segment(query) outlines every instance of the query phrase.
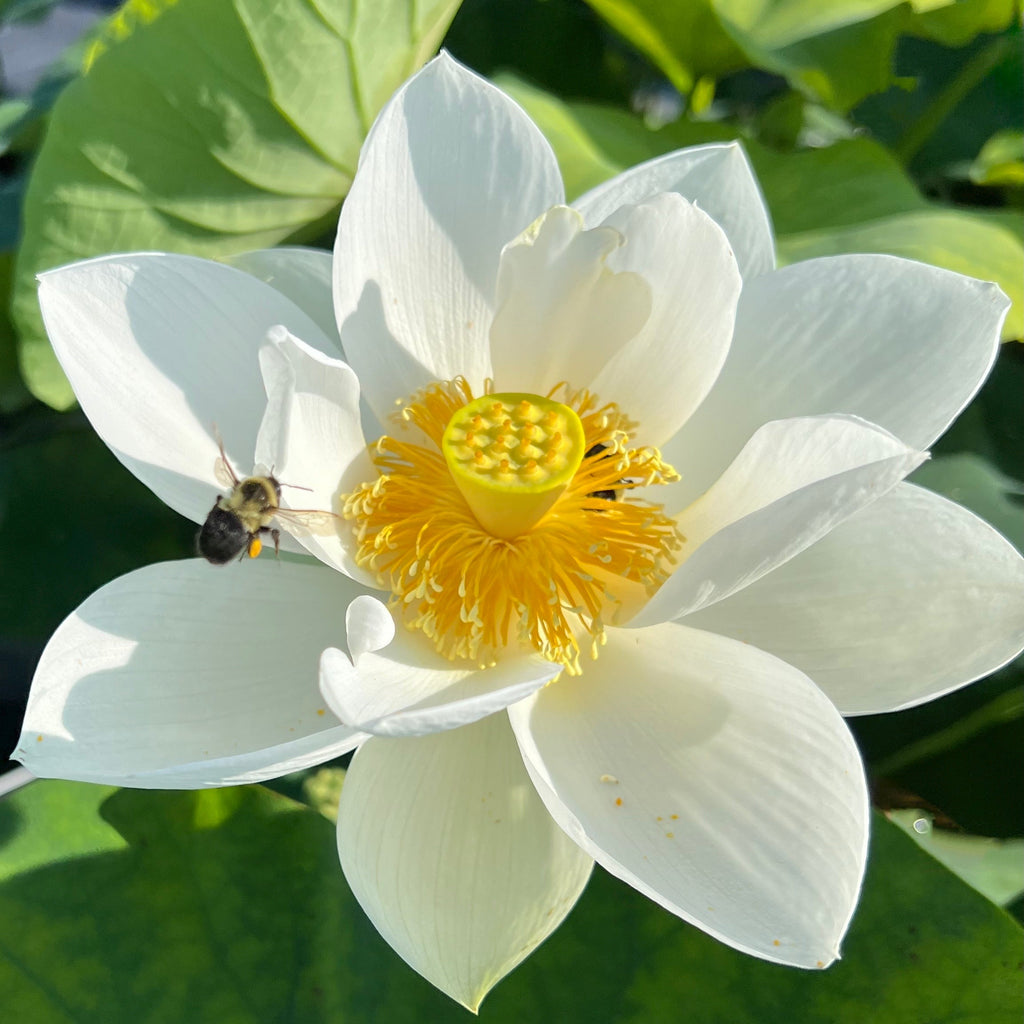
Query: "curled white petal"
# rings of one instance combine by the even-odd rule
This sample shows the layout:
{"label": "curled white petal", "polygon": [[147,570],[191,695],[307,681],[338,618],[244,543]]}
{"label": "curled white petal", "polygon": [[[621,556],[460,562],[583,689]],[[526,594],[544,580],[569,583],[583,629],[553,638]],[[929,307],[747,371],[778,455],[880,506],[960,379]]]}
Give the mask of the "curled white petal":
{"label": "curled white petal", "polygon": [[757,432],[719,481],[700,499],[676,518],[684,538],[683,562],[628,625],[639,626],[679,618],[741,590],[799,553],[840,523],[891,489],[926,458],[878,427],[852,417],[803,417],[767,424]]}
{"label": "curled white petal", "polygon": [[734,142],[703,145],[676,151],[640,164],[598,186],[572,204],[583,213],[589,225],[599,224],[620,207],[642,202],[661,192],[675,192],[699,206],[723,229],[735,253],[740,270],[745,280],[771,271],[775,265],[773,237],[769,214],[758,184],[742,146]]}
{"label": "curled white petal", "polygon": [[348,654],[352,664],[357,665],[364,654],[378,651],[392,643],[396,634],[396,629],[394,619],[383,602],[369,595],[361,595],[351,602],[347,608],[345,617]]}
{"label": "curled white petal", "polygon": [[559,381],[571,381],[573,387],[586,388],[610,357],[638,333],[650,316],[652,302],[650,286],[638,273],[611,271],[607,258],[628,240],[618,231],[607,226],[584,230],[582,215],[567,207],[553,207],[503,250],[498,275],[496,311],[490,332],[493,370],[498,390],[546,393]]}
{"label": "curled white petal", "polygon": [[267,394],[267,406],[257,440],[257,460],[272,468],[282,484],[282,510],[298,513],[280,518],[280,527],[289,531],[307,552],[370,587],[374,582],[372,576],[357,565],[352,553],[355,546],[349,524],[341,517],[341,498],[376,473],[368,456],[360,424],[359,382],[349,366],[308,346],[280,326],[271,330],[259,356]]}
{"label": "curled white petal", "polygon": [[632,206],[621,207],[602,222],[621,233],[627,243],[610,254],[607,262],[614,271],[636,273],[650,285],[653,309],[641,331],[608,360],[592,382],[593,391],[607,401],[616,401],[626,413],[640,421],[644,443],[659,445],[674,435],[710,391],[728,354],[742,281],[733,253],[723,229],[696,206],[673,193],[664,193]]}
{"label": "curled white petal", "polygon": [[350,656],[337,649],[326,649],[320,663],[320,684],[324,698],[340,720],[361,732],[383,736],[413,736],[458,728],[501,710],[533,693],[560,673],[562,667],[531,654],[505,656],[494,666],[483,668],[464,662],[454,662],[438,654],[422,634],[391,628],[392,641],[375,648],[388,632],[382,616],[390,614],[379,603],[372,609],[364,598],[363,604],[350,619],[350,627],[358,631],[349,641]]}

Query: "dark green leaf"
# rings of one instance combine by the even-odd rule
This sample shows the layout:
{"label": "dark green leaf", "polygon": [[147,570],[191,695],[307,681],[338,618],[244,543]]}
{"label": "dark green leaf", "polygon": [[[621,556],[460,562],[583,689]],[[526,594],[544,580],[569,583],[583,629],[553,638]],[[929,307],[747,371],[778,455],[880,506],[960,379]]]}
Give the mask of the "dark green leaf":
{"label": "dark green leaf", "polygon": [[934,194],[953,198],[943,180],[951,168],[974,158],[992,133],[1020,123],[1024,92],[1021,31],[1018,25],[998,36],[981,36],[966,47],[954,49],[909,36],[901,40],[896,57],[899,85],[878,96],[870,97],[854,111],[856,120],[900,155],[916,178]]}
{"label": "dark green leaf", "polygon": [[[16,335],[6,308],[0,304],[0,416],[23,407],[30,399],[22,383],[18,367]],[[0,251],[0,301],[10,294],[13,273],[14,257],[12,251]],[[0,211],[5,205],[4,190],[0,187]]]}
{"label": "dark green leaf", "polygon": [[714,0],[690,0],[680,3],[666,3],[661,0],[587,0],[604,19],[657,65],[680,92],[689,93],[699,79],[705,76],[716,79],[727,73],[748,66],[750,62],[736,43],[723,28],[716,11]]}
{"label": "dark green leaf", "polygon": [[1024,657],[982,680],[929,703],[896,714],[865,716],[849,720],[867,762],[870,774],[903,792],[923,799],[971,834],[1003,838],[1024,836],[1024,804],[1019,787],[1007,785],[1007,780],[1024,777],[1024,747],[1021,743],[1021,711],[1024,707]]}
{"label": "dark green leaf", "polygon": [[585,191],[633,165],[669,151],[686,146],[732,138],[733,132],[714,123],[697,123],[681,120],[659,129],[648,129],[637,116],[613,107],[583,103],[568,103],[510,74],[502,74],[495,79],[496,84],[521,104],[550,141],[557,157],[569,200],[577,198]]}
{"label": "dark green leaf", "polygon": [[[257,788],[183,794],[122,791],[109,798],[106,788],[42,781],[0,804],[0,851],[11,866],[0,882],[0,911],[7,926],[0,950],[0,986],[8,1016],[35,1024],[119,1020],[149,1024],[282,1022],[403,1024],[469,1020],[468,1016],[416,976],[377,937],[343,884],[331,823],[287,799]],[[877,817],[865,892],[839,964],[822,973],[786,969],[741,955],[682,922],[600,871],[564,926],[489,996],[480,1016],[494,1024],[532,1020],[602,1024],[606,1022],[728,1024],[841,1024],[874,1020],[895,1024],[951,1024],[965,1020],[1017,1024],[1021,1002],[1018,973],[1021,930],[1007,915],[957,879],[887,820]]]}
{"label": "dark green leaf", "polygon": [[905,12],[898,0],[839,0],[822,5],[818,0],[776,0],[769,2],[754,0],[714,0],[714,6],[723,25],[754,65],[785,76],[792,86],[836,109],[846,111],[866,96],[884,90],[893,79],[893,51],[905,21]]}
{"label": "dark green leaf", "polygon": [[603,21],[587,5],[571,0],[464,0],[445,38],[443,48],[478,73],[489,77],[513,67],[519,75],[557,94],[613,103],[628,103],[635,84],[651,77],[652,70],[647,62],[623,53],[623,47],[609,45],[609,33]]}
{"label": "dark green leaf", "polygon": [[839,141],[826,147],[781,153],[748,142],[747,148],[771,210],[774,226],[782,245],[783,236],[826,228],[837,228],[929,207],[899,164],[886,149],[868,137]]}
{"label": "dark green leaf", "polygon": [[8,429],[0,455],[0,617],[6,639],[41,641],[92,591],[118,575],[153,561],[191,556],[195,526],[172,512],[123,468],[78,413],[60,415],[41,409],[38,415],[19,416],[20,426]]}

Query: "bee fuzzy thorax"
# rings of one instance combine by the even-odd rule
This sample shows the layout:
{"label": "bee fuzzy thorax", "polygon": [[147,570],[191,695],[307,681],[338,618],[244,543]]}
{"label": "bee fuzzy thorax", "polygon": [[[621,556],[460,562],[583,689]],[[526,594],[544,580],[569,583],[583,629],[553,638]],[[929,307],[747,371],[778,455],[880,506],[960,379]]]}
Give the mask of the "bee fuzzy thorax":
{"label": "bee fuzzy thorax", "polygon": [[280,505],[281,497],[281,485],[273,476],[245,478],[228,496],[218,499],[218,507],[237,516],[248,533],[256,533],[269,525]]}

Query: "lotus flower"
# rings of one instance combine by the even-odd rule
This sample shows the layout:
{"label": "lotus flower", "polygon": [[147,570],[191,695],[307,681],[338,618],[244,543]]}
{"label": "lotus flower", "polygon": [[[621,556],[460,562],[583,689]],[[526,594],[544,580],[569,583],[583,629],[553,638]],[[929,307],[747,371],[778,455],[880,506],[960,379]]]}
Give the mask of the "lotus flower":
{"label": "lotus flower", "polygon": [[903,480],[979,387],[994,359],[1008,302],[997,287],[907,260],[868,255],[818,259],[776,270],[769,218],[741,147],[718,144],[680,151],[634,168],[566,206],[555,157],[536,127],[508,97],[443,55],[406,83],[375,121],[342,212],[334,255],[283,248],[216,263],[167,253],[110,256],[45,273],[39,291],[48,333],[87,416],[119,459],[171,507],[201,524],[218,494],[218,438],[240,477],[259,467],[283,481],[282,506],[334,512],[330,530],[284,532],[281,555],[217,568],[197,559],[152,565],[102,587],[57,629],[40,662],[17,755],[36,774],[146,787],[204,787],[258,781],[354,750],[337,817],[341,863],[353,891],[382,935],[421,975],[471,1009],[569,913],[596,862],[678,916],[751,955],[811,969],[832,963],[855,906],[865,865],[869,804],[859,754],[842,717],[914,706],[996,669],[1024,646],[1024,561],[996,532],[961,507]]}

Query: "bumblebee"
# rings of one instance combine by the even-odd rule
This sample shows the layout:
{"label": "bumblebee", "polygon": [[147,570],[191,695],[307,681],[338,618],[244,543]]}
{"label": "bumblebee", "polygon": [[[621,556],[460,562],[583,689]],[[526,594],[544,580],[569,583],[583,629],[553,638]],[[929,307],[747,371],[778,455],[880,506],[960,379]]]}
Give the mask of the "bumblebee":
{"label": "bumblebee", "polygon": [[[613,489],[600,489],[589,493],[587,497],[592,497],[605,500],[612,501],[618,500],[620,496],[620,491]],[[588,458],[599,454],[607,450],[608,446],[602,443],[598,443],[589,448],[586,452],[584,458]],[[610,456],[604,456],[605,459]]]}
{"label": "bumblebee", "polygon": [[337,518],[333,513],[309,510],[280,509],[282,483],[273,475],[238,478],[227,459],[222,444],[215,471],[218,481],[229,491],[226,496],[220,494],[197,535],[197,552],[213,564],[223,565],[238,557],[257,557],[264,546],[260,535],[269,535],[273,541],[276,554],[279,550],[280,531],[270,526],[275,518],[294,526],[308,528],[331,523]]}

